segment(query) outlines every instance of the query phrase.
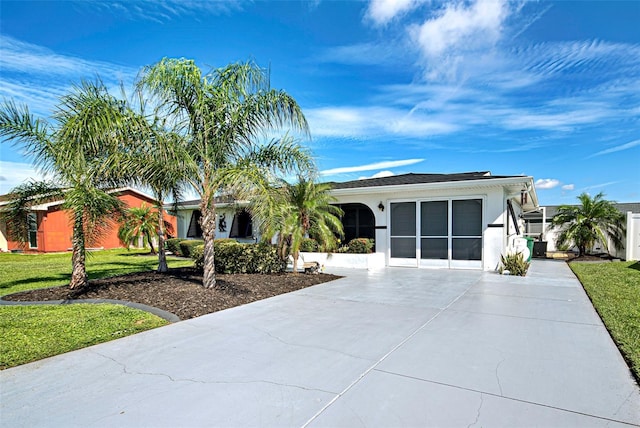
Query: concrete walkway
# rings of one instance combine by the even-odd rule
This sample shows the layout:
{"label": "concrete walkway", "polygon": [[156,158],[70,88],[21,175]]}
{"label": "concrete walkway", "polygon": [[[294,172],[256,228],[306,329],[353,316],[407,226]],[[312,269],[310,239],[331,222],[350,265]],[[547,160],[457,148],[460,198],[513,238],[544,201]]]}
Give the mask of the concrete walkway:
{"label": "concrete walkway", "polygon": [[575,277],[563,262],[534,260],[529,277],[505,277],[493,273],[469,271],[446,271],[391,268],[378,271],[338,271],[347,278],[165,327],[0,372],[0,426],[160,427],[245,426],[381,427],[396,426],[508,427],[531,426],[621,427],[640,424],[640,390]]}

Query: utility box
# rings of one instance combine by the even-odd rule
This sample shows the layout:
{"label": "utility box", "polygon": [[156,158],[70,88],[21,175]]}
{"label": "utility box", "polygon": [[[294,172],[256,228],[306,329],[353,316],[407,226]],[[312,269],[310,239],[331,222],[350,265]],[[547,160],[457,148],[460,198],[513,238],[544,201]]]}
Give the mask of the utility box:
{"label": "utility box", "polygon": [[547,246],[547,242],[545,241],[535,241],[533,244],[533,257],[538,258],[546,258]]}

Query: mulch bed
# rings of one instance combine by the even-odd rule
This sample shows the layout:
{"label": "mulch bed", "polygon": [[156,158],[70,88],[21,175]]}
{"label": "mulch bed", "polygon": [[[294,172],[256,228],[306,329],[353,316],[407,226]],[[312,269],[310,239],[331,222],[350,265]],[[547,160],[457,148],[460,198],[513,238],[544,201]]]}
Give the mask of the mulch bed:
{"label": "mulch bed", "polygon": [[38,301],[80,299],[114,299],[140,303],[168,311],[184,320],[308,287],[340,278],[339,276],[327,274],[294,274],[290,273],[272,274],[216,274],[216,288],[207,289],[202,286],[202,273],[192,268],[170,269],[168,274],[160,274],[152,271],[135,273],[90,281],[88,286],[80,290],[71,290],[66,286],[26,291],[2,297],[6,301]]}

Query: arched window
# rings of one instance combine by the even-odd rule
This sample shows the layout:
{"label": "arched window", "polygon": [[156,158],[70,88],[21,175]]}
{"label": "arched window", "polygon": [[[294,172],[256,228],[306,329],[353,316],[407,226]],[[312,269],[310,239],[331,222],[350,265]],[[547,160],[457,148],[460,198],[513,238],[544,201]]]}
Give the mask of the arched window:
{"label": "arched window", "polygon": [[355,238],[366,238],[375,239],[375,218],[373,213],[369,207],[360,203],[339,204],[338,206],[343,210],[342,222],[345,235],[344,242],[348,242]]}

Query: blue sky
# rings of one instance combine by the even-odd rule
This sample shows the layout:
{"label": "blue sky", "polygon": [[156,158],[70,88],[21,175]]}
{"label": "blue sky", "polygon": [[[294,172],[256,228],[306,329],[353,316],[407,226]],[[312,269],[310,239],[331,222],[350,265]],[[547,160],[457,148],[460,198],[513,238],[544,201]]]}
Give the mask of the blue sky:
{"label": "blue sky", "polygon": [[[605,192],[607,198],[622,202],[640,201],[640,1],[573,1],[551,2],[484,0],[448,2],[410,0],[346,2],[325,1],[233,2],[192,1],[64,2],[5,1],[0,2],[0,96],[28,104],[35,115],[49,118],[58,97],[74,83],[97,75],[115,91],[120,81],[129,89],[140,68],[166,57],[193,58],[204,70],[250,59],[271,68],[272,87],[284,89],[298,100],[311,126],[312,140],[304,142],[312,149],[324,180],[340,181],[408,172],[435,172],[442,173],[491,170],[494,175],[533,175],[541,205],[575,203],[577,194]],[[36,174],[19,149],[3,142],[0,146],[0,194]]]}

